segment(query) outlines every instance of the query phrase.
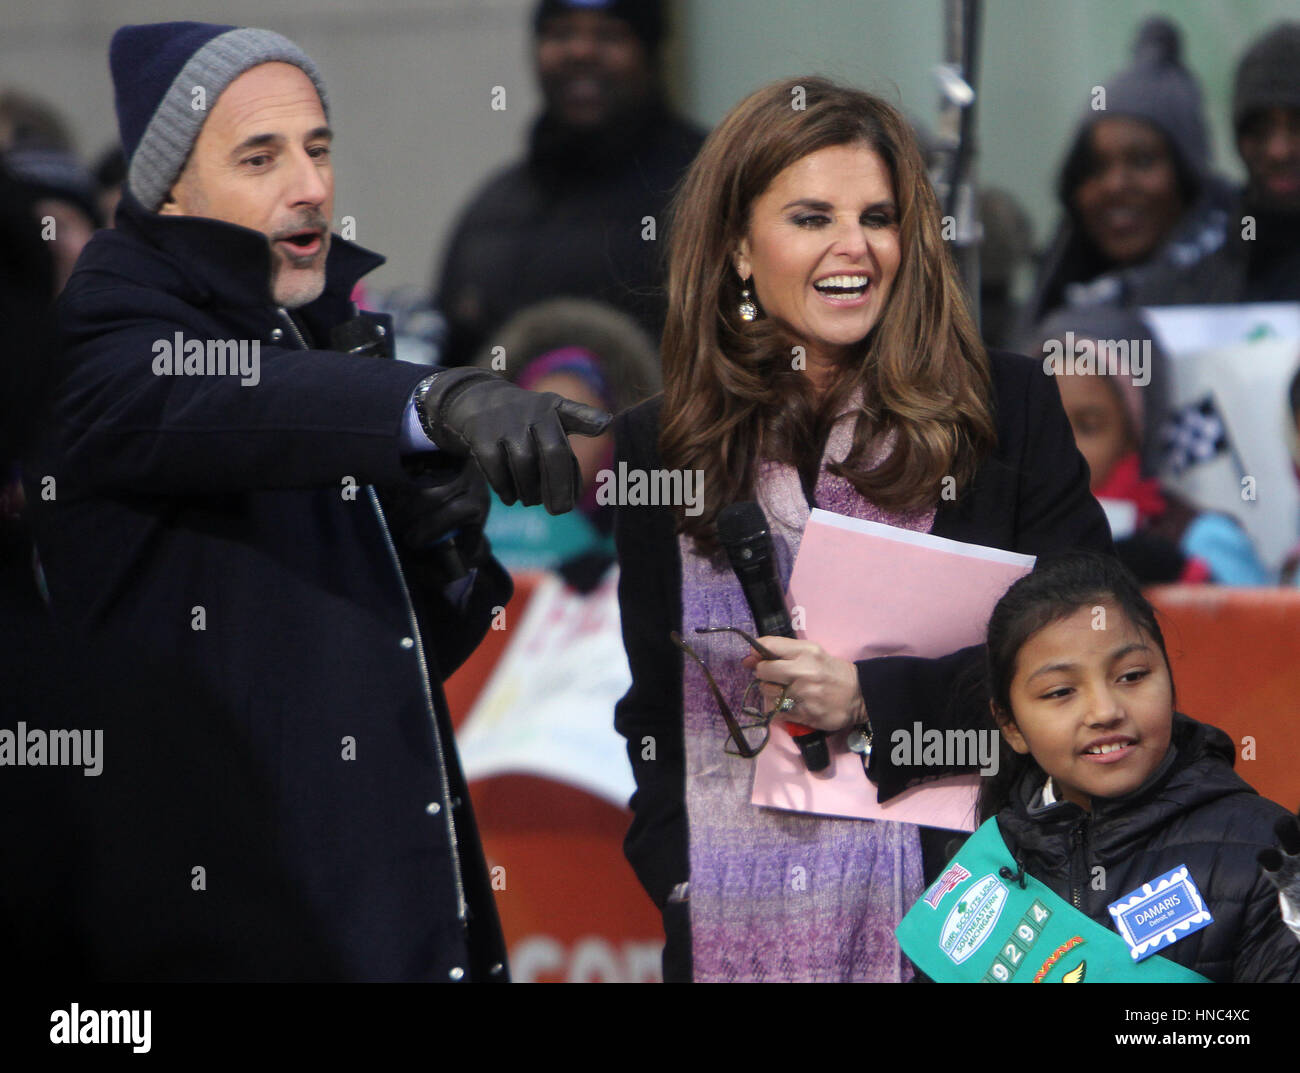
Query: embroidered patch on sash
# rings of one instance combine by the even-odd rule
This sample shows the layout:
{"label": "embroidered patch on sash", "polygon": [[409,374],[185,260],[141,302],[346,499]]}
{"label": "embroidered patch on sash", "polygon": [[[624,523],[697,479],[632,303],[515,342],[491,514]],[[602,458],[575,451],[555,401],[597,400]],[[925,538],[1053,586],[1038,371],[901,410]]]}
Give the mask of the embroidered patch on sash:
{"label": "embroidered patch on sash", "polygon": [[971,885],[945,921],[940,940],[940,948],[956,965],[965,962],[992,934],[1007,899],[1008,889],[994,875],[988,874]]}
{"label": "embroidered patch on sash", "polygon": [[924,901],[932,908],[936,908],[944,896],[965,880],[970,877],[970,873],[959,864],[954,863],[934,883],[924,897]]}

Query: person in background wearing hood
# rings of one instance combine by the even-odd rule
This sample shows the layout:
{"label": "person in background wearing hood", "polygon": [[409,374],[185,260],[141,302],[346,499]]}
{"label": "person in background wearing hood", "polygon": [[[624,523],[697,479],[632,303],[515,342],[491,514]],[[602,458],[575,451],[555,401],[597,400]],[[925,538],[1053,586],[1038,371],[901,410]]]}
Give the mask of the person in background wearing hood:
{"label": "person in background wearing hood", "polygon": [[32,543],[19,448],[30,436],[48,380],[50,356],[45,347],[23,338],[29,324],[33,334],[46,330],[45,318],[99,222],[90,176],[77,160],[63,118],[48,104],[13,91],[0,92],[0,248],[3,252],[3,288],[5,344],[3,383],[0,387],[4,410],[0,422],[0,526],[0,599],[14,599],[23,607],[44,609],[44,582]]}
{"label": "person in background wearing hood", "polygon": [[[1177,582],[1208,582],[1240,586],[1267,586],[1276,580],[1260,559],[1248,534],[1230,515],[1200,509],[1165,487],[1151,474],[1152,442],[1166,358],[1138,314],[1118,308],[1062,309],[1042,323],[1038,340],[1025,351],[1047,361],[1058,352],[1067,357],[1063,372],[1055,376],[1077,446],[1089,465],[1091,491],[1107,511],[1118,557],[1142,584]],[[1095,344],[1096,354],[1118,341],[1149,347],[1149,360],[1116,373],[1079,371],[1067,356],[1085,342]]]}
{"label": "person in background wearing hood", "polygon": [[466,365],[513,314],[539,301],[558,296],[586,297],[606,302],[632,316],[653,339],[659,339],[665,310],[658,253],[661,244],[642,237],[648,216],[662,229],[669,195],[702,143],[703,132],[673,114],[664,101],[657,60],[665,28],[662,0],[541,0],[535,12],[535,64],[546,107],[532,129],[526,158],[486,182],[460,216],[445,256],[434,302],[449,321],[444,365]]}
{"label": "person in background wearing hood", "polygon": [[42,99],[10,87],[0,89],[0,152],[19,147],[32,147],[72,152],[73,140],[66,121],[54,107]]}
{"label": "person in background wearing hood", "polygon": [[1163,304],[1146,279],[1170,265],[1184,268],[1222,246],[1229,223],[1230,188],[1210,173],[1207,133],[1199,87],[1181,61],[1181,37],[1170,21],[1155,17],[1143,24],[1135,41],[1133,65],[1104,86],[1104,108],[1100,94],[1095,95],[1063,164],[1057,190],[1067,215],[1046,254],[1027,310],[1026,325],[1033,325],[1061,306]]}
{"label": "person in background wearing hood", "polygon": [[60,293],[70,277],[80,255],[96,229],[102,224],[93,180],[89,172],[70,151],[42,148],[16,147],[5,153],[5,162],[11,174],[32,196],[33,227],[50,246],[55,270],[53,299]]}
{"label": "person in background wearing hood", "polygon": [[19,464],[35,434],[35,426],[47,392],[53,335],[50,308],[53,297],[54,264],[49,242],[42,242],[34,222],[33,193],[9,173],[0,155],[0,324],[4,324],[4,345],[0,352],[0,613],[13,608],[26,617],[45,613]]}
{"label": "person in background wearing hood", "polygon": [[1136,295],[1137,304],[1183,304],[1300,301],[1300,22],[1279,23],[1257,39],[1245,52],[1236,71],[1231,112],[1237,150],[1249,176],[1230,211],[1225,243],[1208,256],[1185,266],[1169,265],[1154,273]]}
{"label": "person in background wearing hood", "polygon": [[[499,332],[499,347],[504,350],[504,366],[494,362],[498,346],[487,347],[475,363],[480,367],[499,371],[514,384],[530,390],[555,392],[563,397],[612,412],[625,411],[660,390],[662,381],[658,354],[652,342],[631,318],[606,305],[584,299],[560,298],[539,303],[514,316]],[[509,506],[493,501],[485,531],[497,557],[508,569],[555,569],[579,592],[594,587],[615,559],[612,505],[600,503],[601,472],[610,473],[614,454],[612,431],[596,437],[575,437],[570,442],[581,468],[581,498],[575,510],[559,516],[519,504]]]}
{"label": "person in background wearing hood", "polygon": [[78,158],[66,123],[57,110],[41,99],[12,90],[0,91],[0,151],[4,157],[4,166],[30,205],[33,233],[50,248],[54,266],[53,288],[48,297],[51,301],[61,292],[82,249],[102,222],[92,178]]}

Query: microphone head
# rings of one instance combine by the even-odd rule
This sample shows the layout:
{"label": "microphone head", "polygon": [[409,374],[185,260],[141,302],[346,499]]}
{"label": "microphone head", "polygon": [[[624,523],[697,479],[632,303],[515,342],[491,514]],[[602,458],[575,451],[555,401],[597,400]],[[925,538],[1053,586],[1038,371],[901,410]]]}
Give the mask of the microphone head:
{"label": "microphone head", "polygon": [[760,506],[755,502],[750,501],[732,504],[722,509],[718,516],[717,525],[719,541],[728,549],[768,531],[767,520]]}

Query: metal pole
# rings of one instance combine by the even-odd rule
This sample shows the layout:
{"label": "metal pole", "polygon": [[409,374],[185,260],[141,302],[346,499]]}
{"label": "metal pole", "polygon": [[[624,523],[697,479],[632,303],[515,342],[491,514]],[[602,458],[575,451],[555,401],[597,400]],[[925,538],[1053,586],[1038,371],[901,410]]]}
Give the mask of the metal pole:
{"label": "metal pole", "polygon": [[954,256],[970,299],[971,308],[978,326],[980,281],[979,274],[979,247],[982,236],[976,191],[977,149],[975,136],[979,35],[982,18],[982,0],[943,0],[944,63],[935,70],[941,93],[939,123],[942,162],[936,182],[936,189],[944,215],[945,234],[951,235]]}

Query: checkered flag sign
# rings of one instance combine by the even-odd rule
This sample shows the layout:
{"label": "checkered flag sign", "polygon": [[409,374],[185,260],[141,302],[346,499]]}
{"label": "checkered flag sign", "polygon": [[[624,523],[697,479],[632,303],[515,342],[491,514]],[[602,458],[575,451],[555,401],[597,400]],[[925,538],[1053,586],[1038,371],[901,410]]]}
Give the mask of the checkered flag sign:
{"label": "checkered flag sign", "polygon": [[1210,460],[1230,450],[1226,424],[1218,410],[1211,395],[1207,395],[1198,401],[1173,411],[1167,418],[1162,428],[1162,442],[1166,464],[1174,476],[1180,475],[1192,465]]}

